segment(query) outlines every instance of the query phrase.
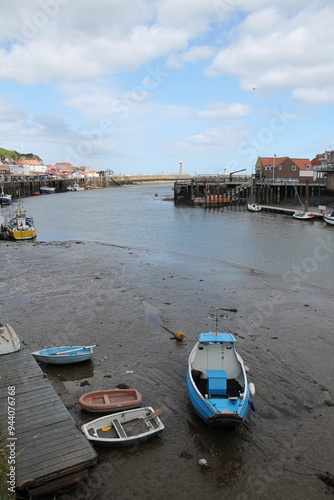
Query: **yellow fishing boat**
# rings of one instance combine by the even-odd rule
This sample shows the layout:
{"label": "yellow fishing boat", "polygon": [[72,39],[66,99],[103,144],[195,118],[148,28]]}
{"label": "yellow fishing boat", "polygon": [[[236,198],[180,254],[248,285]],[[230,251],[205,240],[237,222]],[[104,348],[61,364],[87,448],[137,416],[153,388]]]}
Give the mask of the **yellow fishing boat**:
{"label": "yellow fishing boat", "polygon": [[35,238],[37,235],[37,229],[35,225],[32,217],[27,216],[26,212],[23,208],[20,202],[13,218],[10,221],[7,227],[9,237],[15,240],[29,240]]}

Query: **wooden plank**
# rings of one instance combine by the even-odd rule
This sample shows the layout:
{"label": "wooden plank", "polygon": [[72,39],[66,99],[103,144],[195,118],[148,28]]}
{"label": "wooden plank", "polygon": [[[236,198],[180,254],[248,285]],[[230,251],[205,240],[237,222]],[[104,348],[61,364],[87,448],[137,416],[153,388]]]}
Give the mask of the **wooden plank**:
{"label": "wooden plank", "polygon": [[19,485],[23,483],[28,480],[32,481],[32,476],[35,472],[36,467],[38,467],[39,473],[38,477],[35,477],[34,479],[40,481],[47,478],[51,475],[56,475],[56,477],[60,475],[66,474],[67,470],[82,468],[82,465],[90,466],[92,463],[91,459],[84,461],[80,453],[75,453],[67,459],[62,461],[58,459],[55,463],[47,464],[41,469],[38,463],[36,466],[31,468],[27,467],[21,475],[18,481]]}

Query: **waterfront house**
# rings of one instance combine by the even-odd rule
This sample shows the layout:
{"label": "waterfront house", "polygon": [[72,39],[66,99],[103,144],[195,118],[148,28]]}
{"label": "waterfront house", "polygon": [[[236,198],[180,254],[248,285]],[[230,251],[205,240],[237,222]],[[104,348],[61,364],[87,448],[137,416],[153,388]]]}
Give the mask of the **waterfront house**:
{"label": "waterfront house", "polygon": [[258,157],[255,167],[255,176],[258,181],[269,182],[287,182],[292,183],[305,182],[305,180],[313,181],[314,177],[314,173],[313,166],[310,160],[306,158],[302,158],[276,157],[275,155],[272,157]]}

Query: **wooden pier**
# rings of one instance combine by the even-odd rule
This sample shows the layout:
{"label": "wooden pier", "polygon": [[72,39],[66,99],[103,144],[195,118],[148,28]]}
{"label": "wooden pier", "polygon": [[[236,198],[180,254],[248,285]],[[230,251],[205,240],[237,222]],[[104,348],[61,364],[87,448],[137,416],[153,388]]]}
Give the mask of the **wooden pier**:
{"label": "wooden pier", "polygon": [[245,205],[250,200],[262,204],[270,205],[278,203],[290,201],[298,205],[300,199],[316,196],[320,198],[322,194],[326,191],[325,180],[319,180],[315,182],[304,181],[296,183],[280,182],[276,180],[263,182],[258,181],[254,178],[233,178],[232,180],[216,177],[218,178],[204,179],[193,178],[189,181],[178,181],[174,183],[174,201],[175,205],[181,204],[192,205],[201,205],[206,208],[215,208],[230,205]]}
{"label": "wooden pier", "polygon": [[28,491],[30,497],[44,494],[75,483],[83,479],[87,468],[96,463],[97,455],[94,449],[77,427],[73,419],[28,349],[23,344],[21,350],[0,356],[0,422],[4,443],[9,453],[8,462],[10,469],[8,479],[8,488],[12,488],[15,482],[17,492],[24,490]]}

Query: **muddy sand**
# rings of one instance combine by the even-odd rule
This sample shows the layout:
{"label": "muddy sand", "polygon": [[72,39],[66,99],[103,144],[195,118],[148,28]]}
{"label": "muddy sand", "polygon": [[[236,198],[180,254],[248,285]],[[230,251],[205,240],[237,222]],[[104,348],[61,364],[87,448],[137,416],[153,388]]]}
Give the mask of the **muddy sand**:
{"label": "muddy sand", "polygon": [[[79,498],[128,500],[137,497],[143,499],[220,499],[221,495],[238,500],[258,499],[321,499],[333,494],[334,490],[317,477],[318,472],[333,471],[334,440],[333,349],[333,308],[334,292],[304,284],[295,276],[274,276],[257,270],[191,256],[119,247],[105,244],[72,242],[64,243],[0,242],[1,275],[0,322],[11,324],[31,351],[58,345],[97,344],[92,362],[72,367],[43,367],[45,372],[76,422],[80,424],[93,418],[80,410],[75,401],[85,392],[124,385],[138,389],[142,395],[144,405],[167,409],[162,418],[166,428],[160,437],[128,450],[99,449],[98,465],[89,470],[84,483],[49,496],[61,499]],[[250,412],[245,423],[235,431],[210,430],[195,414],[188,400],[185,377],[188,355],[200,332],[214,330],[216,323],[207,317],[218,307],[225,308],[225,318],[220,321],[219,330],[233,333],[238,340],[237,349],[249,367],[249,380],[254,382],[257,394],[253,397],[257,412]],[[185,332],[186,338],[183,342],[175,341],[166,329]],[[202,457],[210,464],[205,471],[197,463]]]}

